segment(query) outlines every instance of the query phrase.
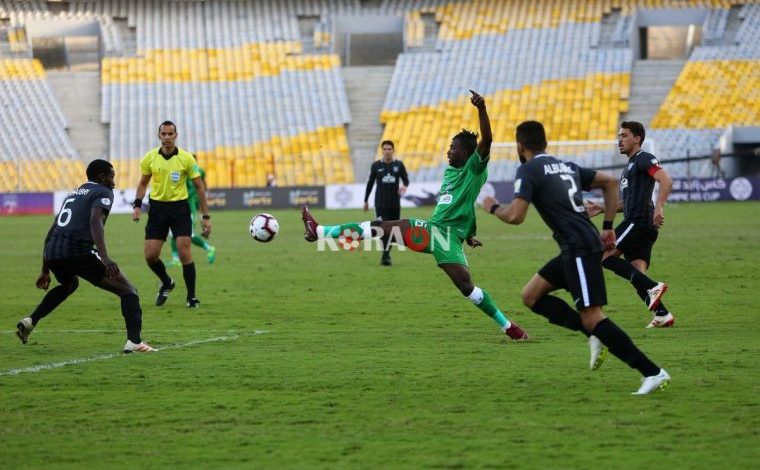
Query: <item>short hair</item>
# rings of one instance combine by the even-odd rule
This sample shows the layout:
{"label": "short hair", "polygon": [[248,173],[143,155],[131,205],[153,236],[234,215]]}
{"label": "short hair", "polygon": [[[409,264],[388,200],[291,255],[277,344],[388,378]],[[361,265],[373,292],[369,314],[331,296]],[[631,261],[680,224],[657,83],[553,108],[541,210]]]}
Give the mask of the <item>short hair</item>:
{"label": "short hair", "polygon": [[89,181],[94,181],[100,176],[109,172],[113,167],[111,163],[105,160],[100,159],[96,159],[90,162],[86,170],[86,174]]}
{"label": "short hair", "polygon": [[177,129],[176,124],[169,120],[166,120],[159,125],[158,132],[160,133],[162,127],[165,126],[173,126],[175,134],[177,131]]}
{"label": "short hair", "polygon": [[468,154],[474,153],[477,146],[477,142],[478,134],[472,131],[463,128],[460,132],[453,137],[454,140],[459,140],[464,147]]}
{"label": "short hair", "polygon": [[535,152],[541,152],[545,150],[547,146],[547,142],[545,130],[543,124],[537,121],[524,121],[516,127],[516,140],[529,150]]}
{"label": "short hair", "polygon": [[635,121],[623,121],[619,127],[630,130],[633,135],[641,138],[639,145],[642,145],[645,139],[645,129],[642,123]]}
{"label": "short hair", "polygon": [[386,145],[390,145],[394,150],[395,148],[395,146],[393,141],[389,140],[385,140],[381,142],[381,148],[385,146]]}

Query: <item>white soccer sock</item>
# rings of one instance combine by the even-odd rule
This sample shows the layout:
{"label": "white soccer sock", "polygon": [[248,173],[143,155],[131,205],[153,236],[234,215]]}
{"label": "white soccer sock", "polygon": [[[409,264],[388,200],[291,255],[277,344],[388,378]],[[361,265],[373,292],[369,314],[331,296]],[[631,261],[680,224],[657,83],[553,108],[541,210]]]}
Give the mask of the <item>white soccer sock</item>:
{"label": "white soccer sock", "polygon": [[479,287],[475,286],[473,290],[468,297],[468,298],[473,304],[478,305],[481,303],[484,297],[483,291]]}
{"label": "white soccer sock", "polygon": [[325,227],[321,225],[317,225],[316,231],[318,238],[325,238],[324,228]]}

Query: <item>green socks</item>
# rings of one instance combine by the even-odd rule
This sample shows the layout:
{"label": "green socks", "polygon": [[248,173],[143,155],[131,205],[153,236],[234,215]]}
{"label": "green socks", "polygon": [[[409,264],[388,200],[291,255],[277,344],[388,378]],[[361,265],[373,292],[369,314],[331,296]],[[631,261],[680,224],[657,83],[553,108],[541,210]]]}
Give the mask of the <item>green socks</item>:
{"label": "green socks", "polygon": [[477,307],[496,322],[504,332],[511,324],[509,321],[500,310],[487,292],[476,286],[472,292],[468,297]]}

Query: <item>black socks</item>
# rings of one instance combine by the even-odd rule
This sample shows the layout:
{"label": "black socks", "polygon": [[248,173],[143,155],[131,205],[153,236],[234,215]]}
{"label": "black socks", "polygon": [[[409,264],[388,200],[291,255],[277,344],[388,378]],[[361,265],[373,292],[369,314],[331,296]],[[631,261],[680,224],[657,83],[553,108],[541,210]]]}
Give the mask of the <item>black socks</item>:
{"label": "black socks", "polygon": [[183,275],[187,290],[187,300],[195,298],[196,272],[194,263],[189,263],[191,264],[183,265]]}
{"label": "black socks", "polygon": [[30,316],[35,327],[39,320],[45,317],[59,305],[72,293],[76,290],[76,287],[71,291],[62,285],[58,285],[46,293],[42,301]]}
{"label": "black socks", "polygon": [[121,308],[123,317],[124,317],[126,326],[128,339],[138,345],[141,341],[141,309],[138,296],[132,293],[121,295]]}
{"label": "black socks", "polygon": [[151,270],[158,276],[162,283],[166,287],[171,284],[171,279],[168,275],[164,263],[160,259],[153,263],[148,263]]}
{"label": "black socks", "polygon": [[605,318],[597,324],[592,333],[596,337],[607,346],[610,352],[631,367],[638,370],[643,376],[647,377],[659,374],[660,368],[656,365],[641,351],[636,347],[628,335],[622,330],[609,318]]}
{"label": "black socks", "polygon": [[636,268],[629,262],[619,257],[611,256],[602,261],[602,265],[606,268],[614,272],[619,276],[622,277],[632,283],[637,290],[641,288],[645,289],[650,289],[657,285],[657,282],[652,280]]}
{"label": "black socks", "polygon": [[546,317],[550,323],[567,328],[573,331],[579,331],[589,337],[589,334],[583,327],[579,313],[564,301],[557,297],[549,295],[545,295],[536,301],[532,308],[532,311]]}

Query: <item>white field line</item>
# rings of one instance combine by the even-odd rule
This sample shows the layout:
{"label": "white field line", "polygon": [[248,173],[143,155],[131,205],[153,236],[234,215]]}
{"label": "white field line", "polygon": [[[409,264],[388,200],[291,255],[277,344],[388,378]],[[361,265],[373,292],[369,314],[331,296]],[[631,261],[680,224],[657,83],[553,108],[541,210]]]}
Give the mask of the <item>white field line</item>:
{"label": "white field line", "polygon": [[[122,328],[120,329],[63,329],[55,330],[41,329],[39,330],[35,329],[34,334],[36,336],[40,334],[120,334],[125,334],[126,330]],[[176,332],[191,333],[221,333],[234,334],[239,332],[239,330],[211,329],[142,329],[142,336],[148,336],[154,333],[172,333]],[[0,334],[15,334],[17,330],[8,330],[6,331],[0,331]]]}
{"label": "white field line", "polygon": [[[81,364],[122,357],[127,355],[123,353],[119,353],[103,354],[85,358],[67,360],[59,362],[49,363],[22,368],[17,368],[0,371],[0,376],[17,375],[21,373],[34,372],[38,372],[43,370],[60,368],[65,366]],[[159,352],[164,350],[179,349],[185,348],[207,343],[218,342],[235,341],[244,336],[253,336],[268,333],[268,331],[258,330],[251,333],[228,336],[221,336],[203,339],[189,341],[184,343],[178,343],[172,344],[158,348]]]}

